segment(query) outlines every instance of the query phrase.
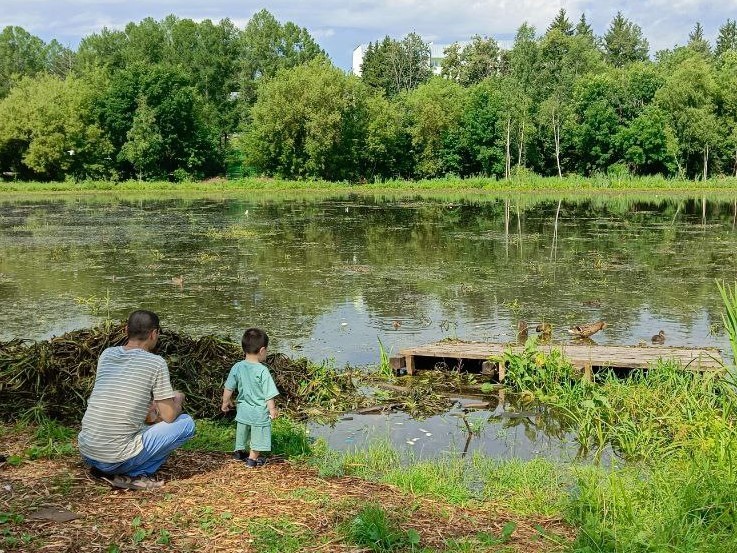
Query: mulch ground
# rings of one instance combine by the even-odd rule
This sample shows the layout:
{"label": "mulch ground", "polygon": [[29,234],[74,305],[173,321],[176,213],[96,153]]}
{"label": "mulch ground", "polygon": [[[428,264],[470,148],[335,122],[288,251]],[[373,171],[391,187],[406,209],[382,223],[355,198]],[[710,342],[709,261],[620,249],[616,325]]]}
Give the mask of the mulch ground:
{"label": "mulch ground", "polygon": [[[338,530],[341,523],[349,520],[368,502],[379,503],[390,515],[399,518],[403,529],[413,528],[419,532],[423,546],[443,549],[447,539],[471,537],[482,531],[499,536],[505,523],[513,520],[518,526],[506,546],[524,552],[557,551],[562,547],[540,533],[538,527],[567,541],[574,532],[560,520],[547,518],[527,518],[501,512],[488,502],[476,508],[460,507],[436,500],[415,496],[391,486],[349,477],[323,479],[311,468],[288,462],[275,462],[254,470],[224,454],[188,452],[176,452],[159,473],[167,482],[161,489],[142,491],[117,490],[91,475],[81,462],[74,458],[28,461],[16,466],[0,463],[0,518],[0,551],[88,552],[149,551],[247,552],[265,550],[253,532],[254,524],[278,536],[287,533],[303,534],[299,551],[328,552],[368,551],[347,543]],[[0,436],[0,451],[6,454],[25,450],[22,436]],[[78,518],[64,522],[36,519],[33,514],[47,516],[49,509]]]}

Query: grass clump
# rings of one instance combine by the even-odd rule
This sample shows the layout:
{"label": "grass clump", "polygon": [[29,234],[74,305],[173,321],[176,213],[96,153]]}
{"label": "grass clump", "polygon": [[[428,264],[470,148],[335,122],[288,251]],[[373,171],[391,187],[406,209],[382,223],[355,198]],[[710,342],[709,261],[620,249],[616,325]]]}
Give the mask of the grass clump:
{"label": "grass clump", "polygon": [[381,553],[412,551],[420,551],[420,535],[415,529],[401,530],[399,521],[392,519],[380,505],[374,503],[370,503],[363,506],[356,515],[342,525],[341,531],[349,542],[361,546],[366,547],[373,551]]}

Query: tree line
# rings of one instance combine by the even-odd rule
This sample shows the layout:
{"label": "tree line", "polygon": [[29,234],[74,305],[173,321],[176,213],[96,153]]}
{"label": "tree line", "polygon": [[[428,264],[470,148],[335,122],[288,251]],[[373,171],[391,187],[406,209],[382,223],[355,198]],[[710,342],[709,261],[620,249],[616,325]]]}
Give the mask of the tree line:
{"label": "tree line", "polygon": [[160,21],[147,18],[120,31],[105,29],[82,39],[76,51],[34,37],[20,27],[6,27],[0,34],[0,169],[6,177],[28,180],[95,179],[186,179],[236,173],[297,178],[358,181],[397,178],[430,178],[452,175],[505,177],[530,171],[544,175],[617,173],[705,178],[718,174],[737,174],[737,22],[728,19],[721,27],[715,44],[709,44],[699,23],[690,31],[686,44],[651,54],[640,27],[618,12],[603,36],[595,36],[584,15],[574,24],[562,9],[542,34],[526,23],[518,29],[511,50],[503,50],[493,38],[478,36],[446,48],[438,76],[432,72],[429,45],[413,32],[398,41],[388,37],[367,46],[360,78],[335,67],[307,30],[291,22],[281,23],[263,9],[240,30],[229,20],[196,22],[171,15]]}

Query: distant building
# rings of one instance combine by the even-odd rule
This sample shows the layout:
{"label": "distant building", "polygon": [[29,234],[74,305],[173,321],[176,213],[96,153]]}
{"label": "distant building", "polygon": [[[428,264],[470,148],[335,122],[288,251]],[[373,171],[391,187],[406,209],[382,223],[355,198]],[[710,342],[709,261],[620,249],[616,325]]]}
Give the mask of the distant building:
{"label": "distant building", "polygon": [[[442,62],[445,57],[445,50],[453,43],[437,44],[429,42],[430,52],[430,63],[432,70],[435,75],[440,75]],[[354,75],[361,76],[361,68],[366,51],[369,45],[367,44],[360,44],[353,50],[352,59],[352,72]],[[497,43],[502,50],[510,50],[513,45],[513,41],[501,41],[497,40]],[[471,43],[469,41],[457,41],[462,48]]]}

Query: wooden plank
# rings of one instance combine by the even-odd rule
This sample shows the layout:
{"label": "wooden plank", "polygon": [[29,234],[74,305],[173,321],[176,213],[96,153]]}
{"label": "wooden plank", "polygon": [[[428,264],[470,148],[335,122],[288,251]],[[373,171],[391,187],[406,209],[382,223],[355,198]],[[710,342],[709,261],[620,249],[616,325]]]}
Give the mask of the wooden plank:
{"label": "wooden plank", "polygon": [[396,355],[389,358],[389,364],[392,370],[397,371],[405,366],[405,357],[403,356]]}
{"label": "wooden plank", "polygon": [[482,362],[481,374],[487,376],[493,376],[496,372],[496,364],[490,361],[486,360]]}
{"label": "wooden plank", "polygon": [[411,355],[405,355],[405,365],[407,370],[407,374],[411,376],[414,375],[415,370],[414,367],[414,357]]}
{"label": "wooden plank", "polygon": [[[689,370],[704,371],[720,371],[724,369],[720,351],[714,348],[652,347],[630,346],[612,346],[565,344],[540,345],[539,350],[548,355],[554,350],[560,351],[573,365],[583,369],[590,367],[609,367],[627,369],[639,369],[646,368],[660,359],[667,360],[674,360]],[[507,350],[517,354],[524,352],[524,346],[488,343],[439,342],[400,350],[400,354],[406,358],[418,356],[429,357],[484,360],[502,357]]]}

